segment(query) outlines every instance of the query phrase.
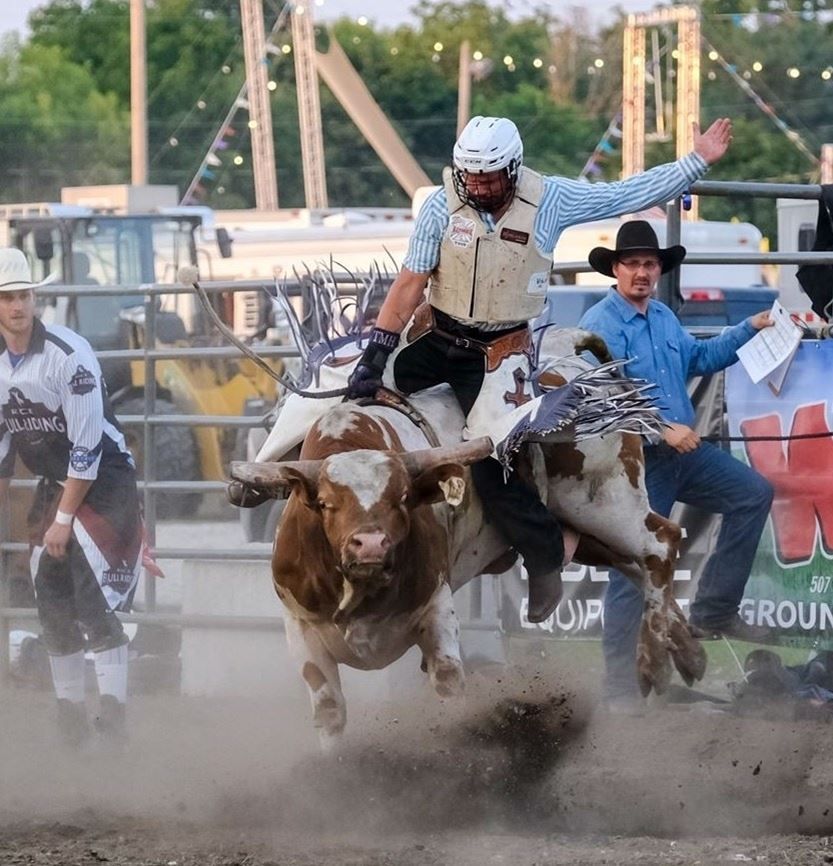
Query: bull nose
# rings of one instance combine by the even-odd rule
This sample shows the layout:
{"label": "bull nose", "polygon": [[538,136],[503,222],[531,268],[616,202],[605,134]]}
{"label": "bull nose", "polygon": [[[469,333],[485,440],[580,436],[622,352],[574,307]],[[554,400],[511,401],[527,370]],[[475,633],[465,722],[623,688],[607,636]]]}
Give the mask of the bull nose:
{"label": "bull nose", "polygon": [[390,547],[390,540],[384,532],[359,532],[352,535],[347,544],[348,551],[354,561],[359,563],[364,562],[381,562],[385,557]]}

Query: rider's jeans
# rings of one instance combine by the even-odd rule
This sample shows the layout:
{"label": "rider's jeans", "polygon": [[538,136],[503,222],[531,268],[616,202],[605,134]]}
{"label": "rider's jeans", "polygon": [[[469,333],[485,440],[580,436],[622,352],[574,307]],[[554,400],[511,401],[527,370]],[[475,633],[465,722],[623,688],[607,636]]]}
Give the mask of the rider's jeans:
{"label": "rider's jeans", "polygon": [[[737,614],[759,541],[767,520],[773,495],[771,484],[753,469],[710,443],[702,443],[694,452],[682,454],[663,444],[645,447],[646,485],[652,510],[667,518],[676,500],[723,516],[715,548],[704,567],[688,617],[698,625],[721,626]],[[604,601],[603,647],[605,662],[605,691],[608,699],[635,696],[638,692],[636,668],[636,648],[642,613],[642,592],[619,571],[612,570]]]}
{"label": "rider's jeans", "polygon": [[[531,576],[546,574],[560,567],[564,556],[563,537],[559,521],[544,505],[537,490],[522,479],[516,470],[505,479],[502,466],[491,457],[471,465],[472,477],[487,517],[498,529],[510,545],[523,556],[526,569]],[[482,352],[474,348],[459,347],[433,333],[428,333],[400,351],[394,358],[394,377],[397,388],[407,394],[442,383],[450,384],[464,414],[468,415],[480,392],[485,376],[485,358]]]}

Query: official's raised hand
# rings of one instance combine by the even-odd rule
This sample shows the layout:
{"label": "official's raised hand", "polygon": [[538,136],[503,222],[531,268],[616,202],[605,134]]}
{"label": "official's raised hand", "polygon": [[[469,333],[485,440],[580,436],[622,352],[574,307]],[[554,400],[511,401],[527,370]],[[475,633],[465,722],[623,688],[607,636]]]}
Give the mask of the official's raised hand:
{"label": "official's raised hand", "polygon": [[694,134],[694,151],[704,158],[709,165],[713,164],[724,156],[732,140],[732,121],[728,118],[718,118],[706,131],[701,133],[698,122],[693,124]]}

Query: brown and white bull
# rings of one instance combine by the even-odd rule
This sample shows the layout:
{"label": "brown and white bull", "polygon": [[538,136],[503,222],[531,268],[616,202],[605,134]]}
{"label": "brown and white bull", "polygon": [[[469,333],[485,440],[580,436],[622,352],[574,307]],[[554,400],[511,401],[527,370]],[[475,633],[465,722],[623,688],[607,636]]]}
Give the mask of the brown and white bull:
{"label": "brown and white bull", "polygon": [[[346,714],[337,665],[368,669],[385,667],[414,645],[420,646],[432,684],[442,696],[458,693],[463,683],[452,591],[486,570],[507,551],[504,541],[485,522],[463,465],[490,453],[489,441],[458,442],[464,419],[448,389],[436,388],[410,398],[436,430],[442,447],[429,450],[424,432],[402,413],[387,407],[338,404],[325,409],[304,438],[299,462],[237,464],[233,477],[266,491],[292,490],[273,548],[273,579],[286,609],[289,647],[310,690],[315,722],[325,746],[344,729]],[[585,564],[616,566],[644,589],[645,607],[638,648],[638,678],[643,693],[664,691],[670,678],[671,659],[687,684],[703,676],[706,656],[691,635],[670,590],[680,537],[679,527],[650,510],[644,486],[644,467],[639,436],[617,433],[600,439],[539,445],[536,477],[549,507],[581,536],[574,559]],[[580,359],[566,357],[563,364],[551,365],[547,375],[552,385],[571,378],[583,368]],[[280,420],[285,444],[292,438],[283,409]]]}
{"label": "brown and white bull", "polygon": [[[292,491],[277,534],[272,561],[274,585],[285,608],[289,649],[310,692],[315,724],[325,747],[342,732],[346,722],[346,708],[337,665],[369,670],[386,667],[414,646],[419,646],[430,681],[441,696],[459,695],[463,687],[458,621],[453,608],[450,574],[454,531],[451,507],[472,507],[465,465],[489,455],[493,444],[487,439],[413,451],[413,446],[427,444],[421,431],[396,410],[341,404],[314,425],[304,441],[300,460],[281,464],[236,464],[234,476],[266,492]],[[491,540],[483,545],[484,554],[499,547],[497,539],[484,529]]]}

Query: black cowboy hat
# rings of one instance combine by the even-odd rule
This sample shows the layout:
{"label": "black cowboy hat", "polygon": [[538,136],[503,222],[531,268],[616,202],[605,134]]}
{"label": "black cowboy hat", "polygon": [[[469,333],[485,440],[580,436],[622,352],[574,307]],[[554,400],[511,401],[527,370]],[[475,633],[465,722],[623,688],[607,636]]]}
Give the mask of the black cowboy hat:
{"label": "black cowboy hat", "polygon": [[640,251],[648,251],[656,253],[660,260],[663,274],[670,271],[682,262],[686,254],[686,248],[680,245],[675,245],[665,249],[660,248],[656,233],[648,222],[641,220],[634,220],[623,223],[617,234],[615,250],[597,246],[591,250],[588,257],[589,262],[593,269],[609,277],[614,277],[613,264],[625,253]]}

